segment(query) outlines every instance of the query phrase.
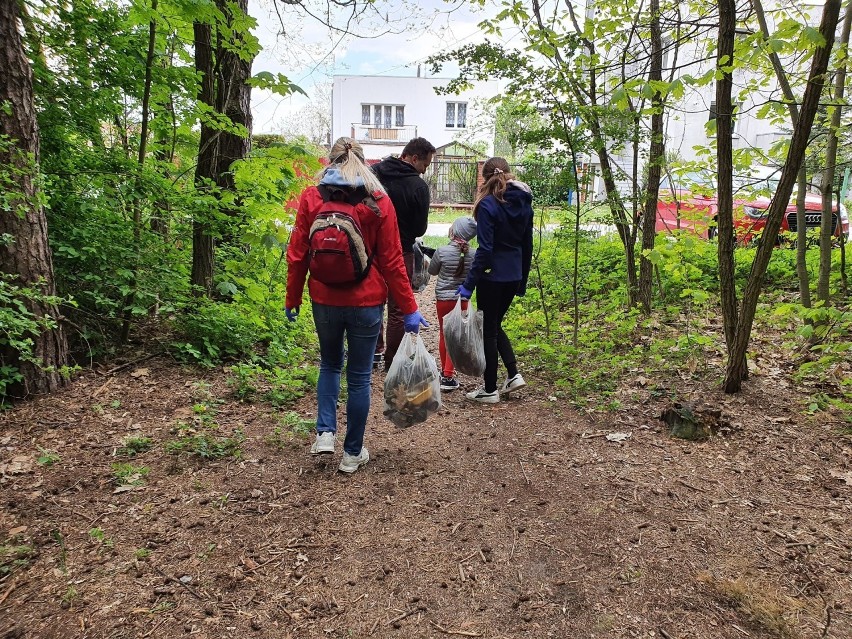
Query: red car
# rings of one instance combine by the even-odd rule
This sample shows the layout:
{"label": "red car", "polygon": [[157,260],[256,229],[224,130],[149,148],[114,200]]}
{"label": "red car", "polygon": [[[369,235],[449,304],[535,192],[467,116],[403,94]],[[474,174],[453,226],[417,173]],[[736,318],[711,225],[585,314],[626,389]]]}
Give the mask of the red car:
{"label": "red car", "polygon": [[[736,207],[734,223],[738,241],[742,244],[748,244],[754,241],[765,228],[767,211],[771,200],[765,197],[761,197],[751,201],[742,203]],[[806,226],[809,231],[820,228],[822,216],[822,196],[815,194],[806,194],[805,203],[805,210]],[[832,225],[834,237],[838,239],[842,236],[846,237],[847,241],[851,240],[849,219],[845,206],[841,203],[834,202],[832,214]],[[782,222],[779,239],[783,239],[785,233],[795,235],[797,231],[797,206],[794,198],[787,206]]]}
{"label": "red car", "polygon": [[680,231],[687,231],[711,240],[716,232],[717,203],[715,186],[704,187],[703,185],[713,183],[699,175],[690,174],[676,177],[667,176],[661,181],[658,198],[655,228],[658,233],[663,232],[672,233]]}
{"label": "red car", "polygon": [[[708,239],[715,237],[717,231],[716,224],[718,210],[715,186],[704,186],[713,182],[700,175],[689,174],[682,177],[673,189],[668,177],[661,182],[655,227],[657,232],[687,231]],[[760,197],[753,200],[734,199],[734,229],[739,244],[748,245],[757,238],[765,227],[766,215],[771,200],[766,197]],[[832,222],[834,237],[839,238],[843,235],[852,242],[852,233],[846,207],[835,203]],[[818,229],[820,225],[822,200],[821,195],[809,194],[805,198],[807,229]],[[782,220],[780,238],[796,232],[796,202],[792,199]]]}

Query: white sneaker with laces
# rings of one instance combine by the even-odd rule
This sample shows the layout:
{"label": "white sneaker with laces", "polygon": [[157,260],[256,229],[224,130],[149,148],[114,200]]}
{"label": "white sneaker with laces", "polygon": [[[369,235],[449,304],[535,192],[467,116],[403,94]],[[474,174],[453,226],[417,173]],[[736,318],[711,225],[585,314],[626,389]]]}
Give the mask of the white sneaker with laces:
{"label": "white sneaker with laces", "polygon": [[318,433],[315,441],[312,446],[310,452],[315,455],[320,454],[333,454],[335,449],[335,433],[329,431]]}
{"label": "white sneaker with laces", "polygon": [[370,458],[368,450],[363,445],[359,455],[351,455],[345,452],[344,453],[339,466],[339,471],[347,473],[354,473],[362,466],[369,462]]}
{"label": "white sneaker with laces", "polygon": [[486,392],[484,386],[465,394],[468,399],[482,403],[492,404],[493,403],[499,403],[499,392],[496,390],[492,392]]}
{"label": "white sneaker with laces", "polygon": [[501,389],[501,393],[510,393],[521,389],[525,387],[526,383],[522,376],[519,373],[514,376],[506,380],[503,385]]}

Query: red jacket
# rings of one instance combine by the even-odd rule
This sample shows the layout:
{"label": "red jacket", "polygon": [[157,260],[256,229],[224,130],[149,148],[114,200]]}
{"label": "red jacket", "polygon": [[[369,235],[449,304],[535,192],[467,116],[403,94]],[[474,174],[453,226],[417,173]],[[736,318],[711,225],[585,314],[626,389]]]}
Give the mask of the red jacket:
{"label": "red jacket", "polygon": [[[418,309],[404,264],[395,210],[389,198],[385,194],[377,192],[374,196],[382,215],[378,215],[363,203],[359,203],[355,208],[367,250],[374,254],[373,263],[367,276],[360,282],[349,287],[334,287],[326,285],[312,278],[308,279],[309,296],[314,302],[332,306],[375,306],[386,303],[388,290],[404,314],[411,313]],[[310,186],[302,193],[293,230],[290,237],[287,252],[288,269],[286,303],[287,309],[301,306],[305,280],[308,274],[309,252],[309,230],[324,201],[316,186]]]}

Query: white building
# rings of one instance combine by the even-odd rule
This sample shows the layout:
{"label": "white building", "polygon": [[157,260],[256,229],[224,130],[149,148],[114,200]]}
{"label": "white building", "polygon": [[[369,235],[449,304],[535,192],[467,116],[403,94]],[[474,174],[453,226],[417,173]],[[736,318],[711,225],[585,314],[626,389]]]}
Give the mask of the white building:
{"label": "white building", "polygon": [[332,101],[332,141],[342,136],[352,137],[363,145],[367,159],[380,159],[391,154],[399,154],[407,142],[414,137],[424,137],[436,147],[444,146],[457,139],[467,143],[484,141],[490,154],[493,144],[493,124],[485,114],[486,101],[498,95],[498,82],[492,81],[477,83],[473,88],[458,95],[438,95],[434,89],[446,86],[450,80],[446,78],[386,76],[338,75],[333,78]]}

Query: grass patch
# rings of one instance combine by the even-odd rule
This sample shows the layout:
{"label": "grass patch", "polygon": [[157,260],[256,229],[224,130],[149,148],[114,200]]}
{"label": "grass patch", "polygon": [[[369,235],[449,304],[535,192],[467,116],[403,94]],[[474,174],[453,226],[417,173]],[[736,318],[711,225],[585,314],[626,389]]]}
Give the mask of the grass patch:
{"label": "grass patch", "polygon": [[293,443],[300,443],[304,440],[309,438],[316,428],[316,421],[302,418],[297,412],[289,411],[280,419],[280,423],[275,427],[271,433],[266,436],[265,440],[268,444],[277,448],[284,448]]}
{"label": "grass patch", "polygon": [[144,485],[147,476],[150,468],[146,467],[134,466],[133,464],[120,462],[112,464],[113,474],[117,483],[121,486],[137,486]]}
{"label": "grass patch", "polygon": [[703,573],[698,576],[698,581],[707,587],[713,595],[724,603],[736,609],[755,631],[766,632],[769,636],[781,639],[797,639],[801,636],[796,627],[795,618],[807,608],[801,601],[781,593],[778,588],[762,580],[746,575],[741,575],[734,578],[719,577],[708,573]]}
{"label": "grass patch", "polygon": [[0,577],[4,577],[20,569],[28,566],[36,555],[35,547],[23,544],[8,544],[6,545],[0,545]]}
{"label": "grass patch", "polygon": [[142,436],[137,437],[130,437],[125,439],[122,446],[117,451],[118,454],[129,456],[134,456],[146,452],[152,448],[153,444],[151,437]]}

